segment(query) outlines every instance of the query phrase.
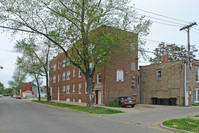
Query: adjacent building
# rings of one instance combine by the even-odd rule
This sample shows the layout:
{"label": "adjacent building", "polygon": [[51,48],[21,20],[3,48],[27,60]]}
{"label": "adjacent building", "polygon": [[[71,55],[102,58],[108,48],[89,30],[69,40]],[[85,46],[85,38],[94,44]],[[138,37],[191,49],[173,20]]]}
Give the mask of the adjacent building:
{"label": "adjacent building", "polygon": [[[186,62],[182,61],[168,62],[166,61],[166,57],[164,57],[163,63],[159,64],[154,64],[146,66],[141,66],[140,69],[140,99],[141,103],[146,104],[154,104],[175,105],[185,105],[187,106],[192,104],[193,103],[199,103],[199,61],[195,61],[191,62],[190,67],[190,72],[188,72],[188,66]],[[188,88],[189,82],[190,80],[190,91]]]}
{"label": "adjacent building", "polygon": [[[133,50],[125,49],[121,43],[121,47],[117,49],[120,51],[112,56],[112,54],[107,56],[110,56],[110,62],[105,65],[99,70],[95,72],[94,79],[94,84],[95,104],[103,105],[108,103],[112,101],[117,97],[122,96],[131,96],[137,99],[138,93],[137,84],[138,78],[137,80],[138,64],[138,54],[136,49],[132,52]],[[71,102],[86,102],[87,94],[87,85],[86,80],[84,76],[78,68],[69,63],[66,63],[67,59],[64,54],[60,54],[53,58],[50,62],[50,84],[49,82],[50,90],[50,94],[54,100],[61,100]],[[107,33],[112,33],[110,32],[119,33],[124,32],[123,37],[132,37],[133,41],[128,44],[125,44],[125,46],[129,45],[129,46],[133,44],[137,46],[137,34],[135,34],[120,30],[116,32],[114,30],[116,29],[105,26],[100,27],[96,30],[101,30]]]}

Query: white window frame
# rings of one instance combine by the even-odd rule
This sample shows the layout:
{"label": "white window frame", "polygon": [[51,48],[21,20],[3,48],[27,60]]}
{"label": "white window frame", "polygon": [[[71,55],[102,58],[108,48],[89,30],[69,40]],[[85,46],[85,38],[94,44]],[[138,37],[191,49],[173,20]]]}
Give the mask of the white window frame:
{"label": "white window frame", "polygon": [[58,82],[62,81],[61,80],[61,74],[58,74]]}
{"label": "white window frame", "polygon": [[75,84],[73,84],[73,92],[75,92]]}
{"label": "white window frame", "polygon": [[54,75],[53,78],[53,83],[56,83],[56,75]]}
{"label": "white window frame", "polygon": [[64,59],[63,62],[63,67],[67,66],[66,65],[66,59]]}
{"label": "white window frame", "polygon": [[70,64],[69,58],[68,60],[67,58],[67,62],[66,66],[69,66]]}
{"label": "white window frame", "polygon": [[73,71],[73,77],[75,77],[75,68]]}
{"label": "white window frame", "polygon": [[82,77],[82,73],[80,69],[79,69],[78,73],[78,77]]}
{"label": "white window frame", "polygon": [[82,92],[82,83],[79,83],[79,94],[83,93]]}
{"label": "white window frame", "polygon": [[196,82],[199,82],[199,68],[196,68]]}
{"label": "white window frame", "polygon": [[162,70],[156,70],[156,78],[157,80],[161,80],[162,78]]}
{"label": "white window frame", "polygon": [[195,88],[194,91],[194,103],[199,103],[199,88]]}
{"label": "white window frame", "polygon": [[56,64],[54,64],[53,67],[53,72],[57,71],[56,70]]}
{"label": "white window frame", "polygon": [[102,78],[102,77],[101,73],[98,73],[97,76],[97,84],[101,84]]}
{"label": "white window frame", "polygon": [[61,62],[59,60],[58,65],[58,69],[62,68],[61,67]]}
{"label": "white window frame", "polygon": [[67,91],[65,92],[68,94],[70,94],[70,85],[69,83],[66,87]]}
{"label": "white window frame", "polygon": [[62,92],[65,92],[66,90],[66,86],[64,84],[62,87]]}
{"label": "white window frame", "polygon": [[63,72],[62,79],[62,81],[65,81],[66,79],[66,72]]}
{"label": "white window frame", "polygon": [[70,80],[70,70],[67,71],[67,75],[66,79],[69,80]]}

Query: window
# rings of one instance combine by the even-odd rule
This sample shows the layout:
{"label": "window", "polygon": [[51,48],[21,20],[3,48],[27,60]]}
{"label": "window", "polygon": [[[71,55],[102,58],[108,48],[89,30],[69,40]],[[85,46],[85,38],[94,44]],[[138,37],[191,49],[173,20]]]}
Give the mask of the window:
{"label": "window", "polygon": [[87,86],[87,82],[85,82],[85,93],[89,92],[88,91]]}
{"label": "window", "polygon": [[63,62],[63,67],[67,66],[66,65],[66,59],[64,59]]}
{"label": "window", "polygon": [[196,88],[194,91],[194,103],[199,103],[199,88]]}
{"label": "window", "polygon": [[79,70],[78,76],[81,77],[82,77],[82,73],[80,69]]}
{"label": "window", "polygon": [[67,80],[70,80],[70,71],[67,71]]}
{"label": "window", "polygon": [[156,73],[156,79],[159,79],[157,80],[161,79],[162,75],[162,71],[161,70],[157,70]]}
{"label": "window", "polygon": [[70,61],[71,60],[67,59],[67,64],[65,65],[69,66],[70,65]]}
{"label": "window", "polygon": [[73,77],[75,77],[75,68],[73,71]]}
{"label": "window", "polygon": [[58,74],[58,82],[62,81],[61,80],[61,74]]}
{"label": "window", "polygon": [[79,84],[79,94],[81,94],[82,88],[82,84],[80,82]]}
{"label": "window", "polygon": [[66,86],[64,84],[62,87],[62,92],[65,92],[66,90]]}
{"label": "window", "polygon": [[133,79],[133,81],[131,81],[131,88],[134,89],[136,88],[136,83]]}
{"label": "window", "polygon": [[199,68],[196,68],[196,81],[199,82]]}
{"label": "window", "polygon": [[54,64],[53,67],[53,71],[56,71],[56,64]]}
{"label": "window", "polygon": [[73,84],[73,92],[75,92],[75,84]]}
{"label": "window", "polygon": [[56,83],[56,75],[54,75],[53,78],[53,83]]}
{"label": "window", "polygon": [[66,73],[64,71],[63,74],[62,80],[65,81],[66,79]]}
{"label": "window", "polygon": [[67,94],[70,94],[70,85],[68,84],[66,88],[67,88]]}
{"label": "window", "polygon": [[61,67],[61,62],[58,62],[58,69],[62,68]]}
{"label": "window", "polygon": [[101,84],[101,73],[100,73],[98,74],[97,75],[97,84]]}

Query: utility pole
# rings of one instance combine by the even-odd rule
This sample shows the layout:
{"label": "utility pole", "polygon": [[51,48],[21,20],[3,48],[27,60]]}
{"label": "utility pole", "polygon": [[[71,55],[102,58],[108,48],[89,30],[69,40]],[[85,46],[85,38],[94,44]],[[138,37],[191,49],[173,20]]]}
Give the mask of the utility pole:
{"label": "utility pole", "polygon": [[[188,92],[188,106],[190,106],[192,105],[192,92],[190,84],[191,86],[190,81],[191,83],[191,72],[190,68],[191,70],[190,63],[190,28],[195,25],[197,25],[195,21],[194,23],[189,24],[191,25],[184,26],[184,27],[180,29],[180,31],[185,30],[187,31],[187,35],[188,49],[188,60],[187,58],[188,64],[188,72],[187,70],[188,81],[186,89],[186,93],[187,92]],[[185,92],[185,100],[186,102],[186,94]],[[187,106],[186,103],[185,104],[185,106]],[[185,80],[187,80],[186,78]]]}

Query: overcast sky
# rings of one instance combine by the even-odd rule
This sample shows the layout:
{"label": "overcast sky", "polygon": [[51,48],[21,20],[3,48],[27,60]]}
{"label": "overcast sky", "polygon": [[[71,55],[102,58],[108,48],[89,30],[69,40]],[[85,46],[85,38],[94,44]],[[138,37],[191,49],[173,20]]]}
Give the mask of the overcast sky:
{"label": "overcast sky", "polygon": [[[176,43],[179,46],[184,45],[187,49],[187,35],[186,31],[179,31],[179,29],[193,22],[198,23],[198,25],[193,27],[190,32],[191,45],[195,45],[198,50],[199,48],[199,14],[199,10],[198,6],[199,4],[199,0],[132,0],[132,4],[135,4],[135,8],[136,8],[138,13],[146,16],[147,19],[151,19],[153,21],[153,25],[151,27],[151,33],[146,37],[142,37],[147,41],[146,46],[149,51],[153,51],[154,48],[158,46],[159,43],[164,42],[170,44]],[[3,69],[0,69],[0,82],[4,84],[5,87],[9,87],[7,83],[12,77],[15,66],[16,59],[19,54],[12,52],[15,43],[15,39],[8,34],[2,33],[0,31],[0,43],[1,41],[0,48],[0,66],[3,66]],[[141,60],[141,65],[145,65],[149,64],[149,62]],[[199,52],[196,53],[198,60],[199,58]],[[152,56],[152,54],[149,55]]]}

